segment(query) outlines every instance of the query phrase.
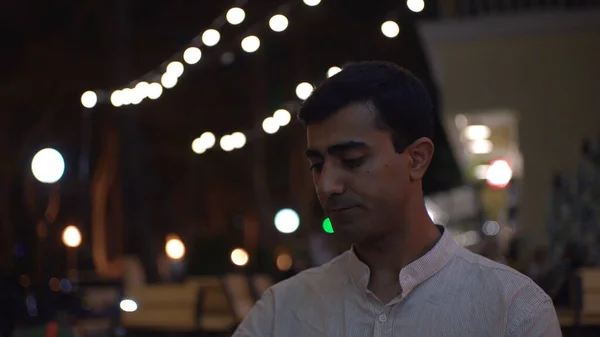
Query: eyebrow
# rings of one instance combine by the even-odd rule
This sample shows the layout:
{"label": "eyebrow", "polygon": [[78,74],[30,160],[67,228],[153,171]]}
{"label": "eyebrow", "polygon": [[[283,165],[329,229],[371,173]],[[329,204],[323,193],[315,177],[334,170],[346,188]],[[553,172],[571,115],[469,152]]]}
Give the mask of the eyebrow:
{"label": "eyebrow", "polygon": [[[339,155],[339,154],[349,150],[366,148],[368,147],[366,143],[359,141],[348,141],[332,145],[327,148],[327,153],[334,155]],[[305,155],[310,158],[323,157],[323,156],[317,149],[310,148],[305,151]]]}

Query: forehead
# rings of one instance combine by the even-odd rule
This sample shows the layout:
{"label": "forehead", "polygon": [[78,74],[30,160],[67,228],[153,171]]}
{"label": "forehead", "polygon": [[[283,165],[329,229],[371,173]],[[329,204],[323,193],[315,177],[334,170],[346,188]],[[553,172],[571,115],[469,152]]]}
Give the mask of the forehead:
{"label": "forehead", "polygon": [[360,141],[368,144],[376,141],[378,135],[385,132],[375,128],[375,112],[365,103],[356,103],[343,108],[323,121],[321,122],[308,125],[306,129],[307,135],[307,144],[309,148],[319,149],[323,149],[329,146],[350,141]]}

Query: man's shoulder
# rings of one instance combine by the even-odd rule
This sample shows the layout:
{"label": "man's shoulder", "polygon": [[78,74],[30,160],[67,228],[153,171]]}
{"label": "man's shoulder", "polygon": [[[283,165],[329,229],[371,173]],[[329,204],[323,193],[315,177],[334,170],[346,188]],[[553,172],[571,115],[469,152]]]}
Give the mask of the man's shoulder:
{"label": "man's shoulder", "polygon": [[506,334],[512,336],[560,336],[560,329],[552,300],[532,279],[508,266],[498,263],[466,250],[461,250],[457,255],[457,269],[465,271],[472,275],[466,277],[473,277],[469,285],[478,283],[482,285],[471,287],[482,290],[478,294],[483,298],[485,303],[495,302],[495,306],[502,303],[501,307],[506,311]]}
{"label": "man's shoulder", "polygon": [[454,268],[460,269],[468,273],[473,278],[473,282],[480,282],[486,284],[487,287],[492,287],[494,291],[504,294],[506,300],[513,301],[521,297],[540,302],[550,300],[549,296],[529,277],[506,265],[494,261],[463,248],[461,248],[456,255],[455,264]]}

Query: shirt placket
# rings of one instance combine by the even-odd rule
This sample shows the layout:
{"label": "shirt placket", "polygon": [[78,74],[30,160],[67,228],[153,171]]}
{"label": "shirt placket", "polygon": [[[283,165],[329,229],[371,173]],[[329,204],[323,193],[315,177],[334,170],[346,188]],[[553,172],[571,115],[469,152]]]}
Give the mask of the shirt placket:
{"label": "shirt placket", "polygon": [[391,328],[392,319],[391,314],[394,306],[390,305],[384,307],[378,314],[375,318],[374,329],[374,337],[382,337],[391,336],[392,329]]}

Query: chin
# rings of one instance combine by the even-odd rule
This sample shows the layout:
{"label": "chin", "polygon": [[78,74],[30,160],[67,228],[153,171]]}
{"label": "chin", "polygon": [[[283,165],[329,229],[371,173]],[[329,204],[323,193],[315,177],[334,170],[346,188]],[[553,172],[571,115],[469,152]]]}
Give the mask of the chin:
{"label": "chin", "polygon": [[355,223],[347,223],[341,224],[336,227],[334,223],[335,235],[341,240],[350,244],[360,244],[371,245],[385,239],[390,233],[389,231],[379,228],[375,228],[369,223]]}
{"label": "chin", "polygon": [[351,244],[358,243],[364,241],[366,236],[369,234],[365,232],[360,224],[354,223],[344,223],[337,225],[334,224],[335,234],[338,238],[346,242]]}

